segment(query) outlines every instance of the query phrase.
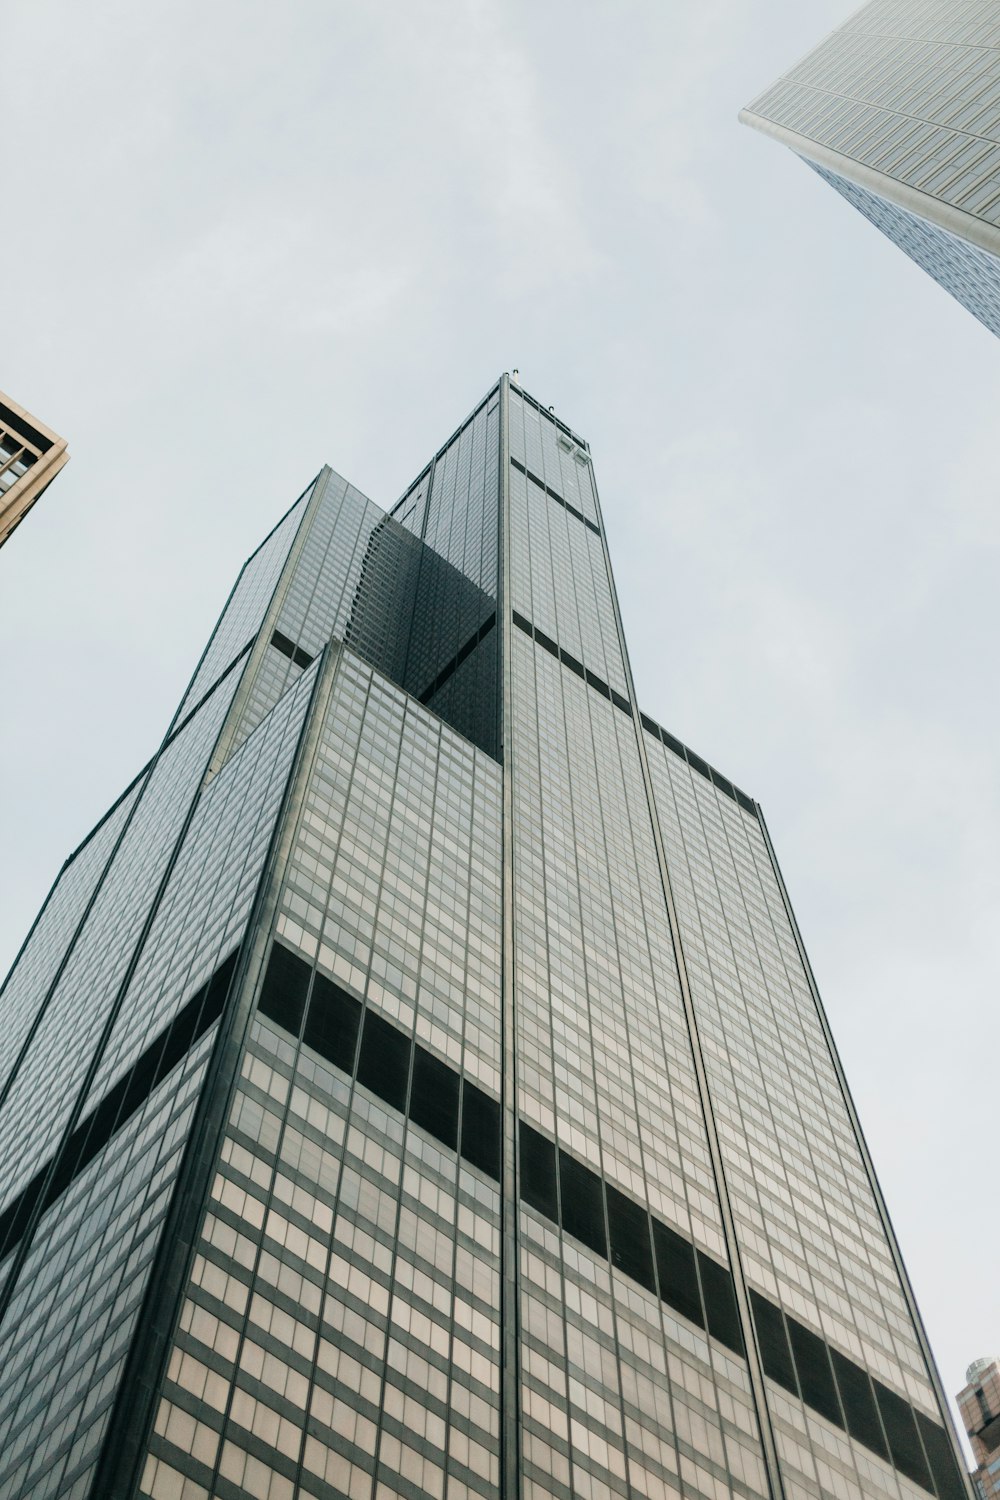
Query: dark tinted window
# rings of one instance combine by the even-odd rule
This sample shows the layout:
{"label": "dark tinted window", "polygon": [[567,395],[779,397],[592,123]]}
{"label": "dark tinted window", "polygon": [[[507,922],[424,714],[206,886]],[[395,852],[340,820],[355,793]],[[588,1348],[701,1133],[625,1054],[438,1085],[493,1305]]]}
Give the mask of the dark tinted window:
{"label": "dark tinted window", "polygon": [[906,1401],[875,1379],[873,1384],[886,1433],[893,1463],[907,1477],[929,1489],[931,1485],[930,1475],[923,1455],[912,1409]]}
{"label": "dark tinted window", "polygon": [[696,1268],[694,1246],[664,1223],[653,1220],[653,1239],[660,1294],[663,1301],[688,1320],[703,1328],[705,1326]]}
{"label": "dark tinted window", "polygon": [[336,1066],[349,1074],[353,1072],[355,1055],[362,1010],[361,1002],[321,974],[317,973],[310,1002],[303,1039],[306,1044]]}
{"label": "dark tinted window", "polygon": [[258,1005],[264,1015],[295,1036],[299,1034],[311,973],[311,965],[279,943],[275,943],[270,956]]}
{"label": "dark tinted window", "polygon": [[559,1165],[563,1229],[601,1256],[608,1256],[604,1216],[604,1208],[601,1179],[586,1166],[560,1151]]}
{"label": "dark tinted window", "polygon": [[965,1484],[959,1474],[951,1443],[944,1428],[927,1417],[924,1413],[917,1411],[916,1418],[940,1500],[966,1500]]}
{"label": "dark tinted window", "polygon": [[413,1071],[410,1098],[410,1118],[451,1149],[457,1148],[458,1134],[459,1075],[443,1062],[417,1045],[414,1052]]}
{"label": "dark tinted window", "polygon": [[648,1215],[643,1208],[608,1184],[606,1188],[608,1219],[612,1264],[654,1293],[656,1292]]}
{"label": "dark tinted window", "polygon": [[727,795],[731,798],[735,799],[735,790],[731,782],[714,769],[712,771],[712,778],[715,785]]}
{"label": "dark tinted window", "polygon": [[464,1158],[496,1181],[500,1181],[501,1146],[500,1131],[501,1119],[499,1102],[484,1093],[466,1079],[462,1092],[462,1120],[461,1153]]}
{"label": "dark tinted window", "polygon": [[793,1318],[787,1317],[787,1325],[803,1400],[836,1425],[843,1426],[843,1418],[841,1414],[826,1345],[824,1340]]}
{"label": "dark tinted window", "polygon": [[750,1299],[765,1374],[794,1395],[799,1395],[783,1316],[780,1309],[751,1288]]}
{"label": "dark tinted window", "polygon": [[525,1201],[554,1222],[558,1222],[555,1145],[521,1120],[519,1129],[520,1191]]}
{"label": "dark tinted window", "polygon": [[376,1013],[368,1009],[365,1015],[357,1072],[358,1081],[370,1089],[392,1107],[405,1112],[411,1044],[406,1036]]}
{"label": "dark tinted window", "polygon": [[721,1266],[698,1249],[697,1256],[706,1312],[708,1331],[734,1352],[742,1354],[744,1350],[732,1278],[728,1269]]}
{"label": "dark tinted window", "polygon": [[830,1354],[843,1407],[848,1433],[884,1459],[888,1455],[870,1380],[866,1371],[835,1349],[831,1349]]}

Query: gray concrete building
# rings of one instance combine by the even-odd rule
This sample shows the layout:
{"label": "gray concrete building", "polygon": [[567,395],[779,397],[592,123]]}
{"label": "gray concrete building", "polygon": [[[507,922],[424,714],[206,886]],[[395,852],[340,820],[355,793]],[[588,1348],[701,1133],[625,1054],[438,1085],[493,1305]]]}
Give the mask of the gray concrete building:
{"label": "gray concrete building", "polygon": [[587,442],[504,375],[387,512],[324,468],[246,563],[159,749],[60,873],[0,996],[0,1500],[513,1499],[969,1500],[944,1399],[758,802],[639,708],[622,629]]}
{"label": "gray concrete building", "polygon": [[742,111],[740,120],[789,147],[995,334],[1000,334],[1000,12],[994,0],[872,0]]}

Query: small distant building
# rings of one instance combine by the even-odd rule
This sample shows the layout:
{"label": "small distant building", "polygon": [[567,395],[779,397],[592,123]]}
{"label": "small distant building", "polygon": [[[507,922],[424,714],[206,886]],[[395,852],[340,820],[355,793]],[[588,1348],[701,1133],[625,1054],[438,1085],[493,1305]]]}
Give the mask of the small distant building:
{"label": "small distant building", "polygon": [[959,1392],[957,1400],[978,1467],[973,1477],[982,1500],[997,1500],[1000,1495],[1000,1358],[988,1357],[973,1361],[966,1373],[966,1386]]}
{"label": "small distant building", "polygon": [[44,425],[9,397],[0,392],[0,547],[6,540],[69,458],[67,442]]}

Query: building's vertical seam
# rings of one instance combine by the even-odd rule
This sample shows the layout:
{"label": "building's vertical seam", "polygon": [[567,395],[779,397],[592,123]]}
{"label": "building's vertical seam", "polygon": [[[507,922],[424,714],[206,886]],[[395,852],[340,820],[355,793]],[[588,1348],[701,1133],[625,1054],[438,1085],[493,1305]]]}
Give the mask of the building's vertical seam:
{"label": "building's vertical seam", "polygon": [[417,553],[416,578],[413,589],[410,618],[407,622],[406,646],[401,673],[401,682],[407,682],[413,643],[418,606],[420,602],[420,583],[426,547],[424,540],[430,511],[437,461],[436,455],[431,461],[427,471],[427,486],[424,498],[419,536],[420,548]]}
{"label": "building's vertical seam", "polygon": [[[184,692],[156,751],[138,780],[142,783],[97,877],[90,896],[68,939],[63,955],[47,987],[8,1076],[0,1085],[0,1109],[4,1105],[77,944],[159,763],[182,716],[200,672],[249,564],[262,548],[258,547],[242,565]],[[52,885],[0,988],[1,997],[26,951],[32,937],[69,864],[67,859]],[[204,702],[225,673],[224,671],[199,702]],[[105,814],[88,837],[110,816],[110,812]]]}
{"label": "building's vertical seam", "polygon": [[502,848],[502,885],[501,1070],[503,1145],[501,1174],[500,1307],[500,1419],[501,1423],[500,1486],[502,1500],[520,1500],[520,1344],[516,1041],[516,1013],[514,991],[514,866],[513,765],[512,744],[513,712],[510,589],[509,438],[509,376],[503,374],[500,388],[499,463],[498,477],[500,545],[499,611],[502,636],[502,680],[501,684],[503,761]]}
{"label": "building's vertical seam", "polygon": [[[86,1106],[93,1085],[151,931],[200,804],[205,787],[205,777],[211,757],[209,753],[183,819],[170,847],[137,937],[103,1020],[71,1108],[54,1148],[43,1167],[45,1176],[20,1238],[12,1250],[6,1280],[0,1288],[0,1325],[6,1317],[30,1253],[39,1223],[50,1205],[45,1200]],[[131,816],[122,831],[122,838],[131,822]],[[115,847],[116,853],[121,841],[120,837]],[[162,749],[153,765],[158,764]]]}
{"label": "building's vertical seam", "polygon": [[972,1485],[950,1409],[888,1211],[829,1023],[760,806],[755,802],[756,814],[768,855],[842,1095],[845,1106],[863,1163],[927,1370],[952,1447],[956,1464],[965,1484],[969,1500],[974,1500]]}
{"label": "building's vertical seam", "polygon": [[241,722],[252,687],[268,648],[278,618],[297,570],[299,560],[326,492],[332,470],[325,464],[315,481],[302,518],[297,528],[257,634],[250,658],[245,667],[210,763],[209,776],[217,774],[233,752],[233,743]]}
{"label": "building's vertical seam", "polygon": [[699,1096],[716,1183],[723,1226],[743,1334],[751,1392],[757,1414],[763,1460],[773,1500],[784,1500],[785,1495],[774,1433],[772,1429],[763,1372],[735,1228],[695,1011],[689,982],[647,756],[640,715],[617,598],[596,483],[592,483],[613,610],[620,643],[637,747],[674,951]]}
{"label": "building's vertical seam", "polygon": [[310,696],[254,904],[238,952],[239,957],[213,1051],[200,1092],[197,1110],[147,1283],[143,1304],[90,1491],[95,1500],[128,1500],[136,1492],[184,1294],[196,1249],[197,1233],[209,1191],[251,1023],[282,884],[341,656],[338,644],[331,641],[322,654]]}

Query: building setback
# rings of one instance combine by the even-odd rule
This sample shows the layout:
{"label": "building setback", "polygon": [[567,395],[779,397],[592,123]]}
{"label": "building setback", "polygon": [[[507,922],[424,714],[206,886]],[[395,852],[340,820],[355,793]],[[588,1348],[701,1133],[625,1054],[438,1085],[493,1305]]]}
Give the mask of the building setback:
{"label": "building setback", "polygon": [[639,709],[628,664],[588,444],[503,376],[387,514],[326,468],[246,563],[158,752],[64,867],[15,964],[0,1001],[0,1500],[351,1497],[560,1497],[864,1497],[953,1500],[969,1496],[943,1397],[758,804]]}
{"label": "building setback", "polygon": [[741,112],[741,120],[787,145],[995,334],[1000,334],[1000,15],[994,0],[873,0]]}
{"label": "building setback", "polygon": [[67,442],[42,424],[9,397],[0,392],[0,547],[4,543],[68,460]]}

